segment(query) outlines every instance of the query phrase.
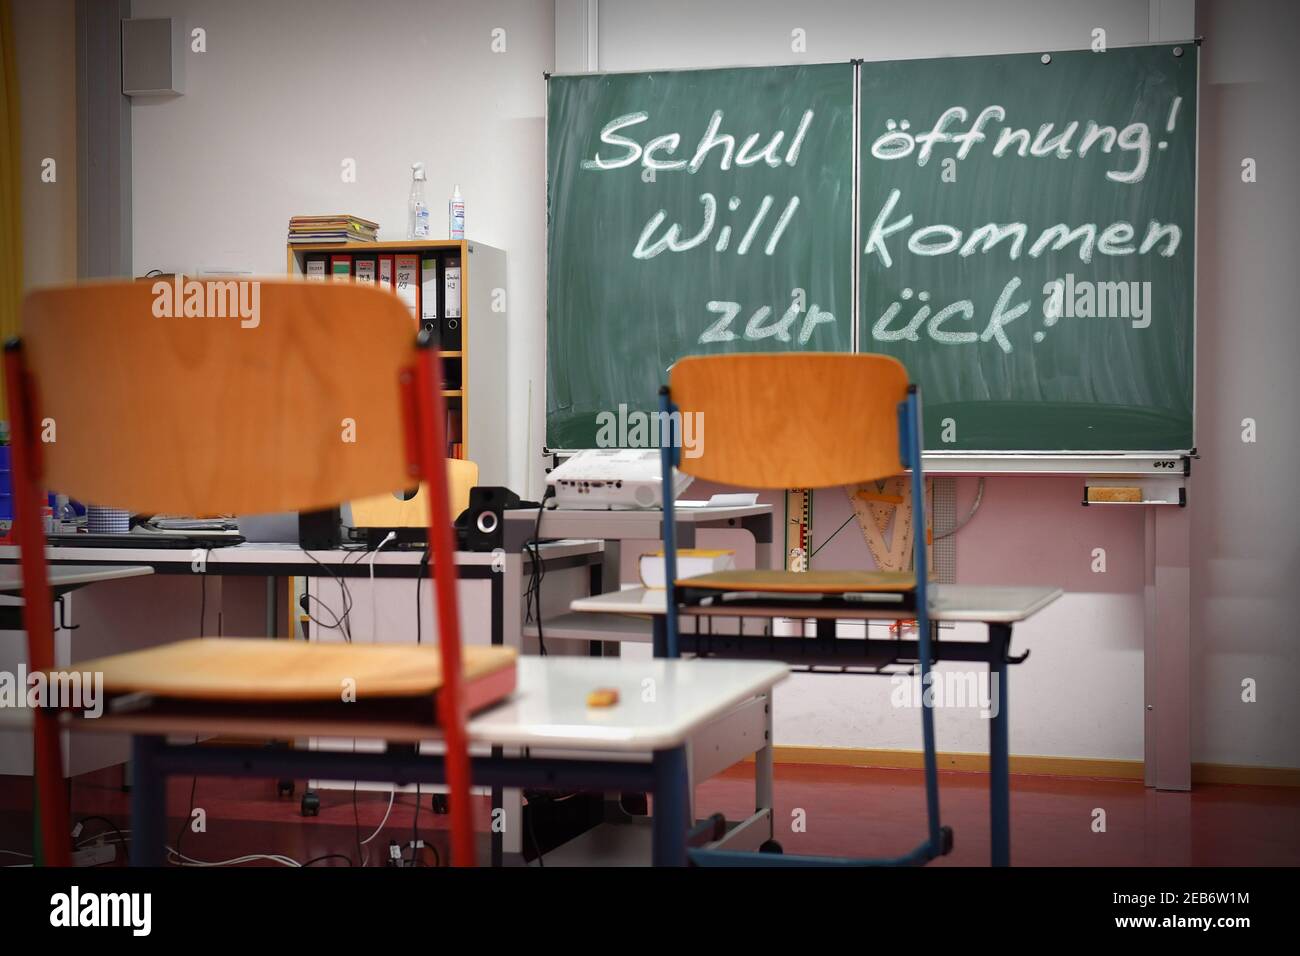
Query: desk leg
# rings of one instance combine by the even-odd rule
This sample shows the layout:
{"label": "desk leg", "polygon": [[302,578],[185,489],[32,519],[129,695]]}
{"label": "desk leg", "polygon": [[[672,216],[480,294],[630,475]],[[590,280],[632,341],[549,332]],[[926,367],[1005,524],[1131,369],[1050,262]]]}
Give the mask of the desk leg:
{"label": "desk leg", "polygon": [[755,567],[759,569],[771,569],[778,570],[784,567],[784,541],[779,544],[774,540],[775,521],[773,512],[742,519],[741,525],[752,533],[755,541]]}
{"label": "desk leg", "polygon": [[769,840],[775,839],[774,782],[774,756],[772,726],[772,694],[770,689],[764,696],[764,735],[765,745],[755,753],[755,795],[756,813],[767,809],[769,817]]}
{"label": "desk leg", "polygon": [[1173,507],[1148,507],[1147,511],[1144,662],[1145,666],[1145,783],[1161,790],[1191,790],[1190,712],[1190,621],[1189,526],[1188,509]]}
{"label": "desk leg", "polygon": [[652,632],[653,654],[654,658],[663,658],[667,656],[667,632],[665,615],[657,614],[652,617]]}
{"label": "desk leg", "polygon": [[999,867],[1010,866],[1009,805],[1009,756],[1007,670],[1006,660],[1011,634],[1010,626],[1003,624],[989,624],[990,664],[991,693],[996,694],[996,712],[990,720],[990,780],[991,838],[991,865]]}
{"label": "desk leg", "polygon": [[132,839],[130,851],[130,863],[134,866],[163,866],[165,857],[166,807],[165,777],[155,764],[155,755],[164,744],[164,737],[137,735],[132,738],[133,785],[131,795]]}
{"label": "desk leg", "polygon": [[267,637],[273,638],[278,636],[278,579],[274,576],[267,576],[265,584],[265,632]]}
{"label": "desk leg", "polygon": [[[500,786],[492,786],[491,791],[491,809],[489,829],[490,837],[490,865],[495,868],[503,867],[503,832],[498,823],[504,813],[504,789]],[[504,751],[501,746],[495,746],[490,749],[492,757],[498,760],[503,757]]]}
{"label": "desk leg", "polygon": [[686,862],[686,840],[688,829],[688,780],[686,747],[679,746],[668,750],[655,751],[653,756],[654,800],[652,824],[652,863],[656,866],[684,866]]}

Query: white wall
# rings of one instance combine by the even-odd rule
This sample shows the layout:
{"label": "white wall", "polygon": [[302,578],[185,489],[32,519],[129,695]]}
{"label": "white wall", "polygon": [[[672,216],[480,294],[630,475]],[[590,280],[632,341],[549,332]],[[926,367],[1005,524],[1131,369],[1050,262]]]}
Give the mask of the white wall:
{"label": "white wall", "polygon": [[[856,58],[875,60],[1087,48],[1093,27],[1105,27],[1110,45],[1147,42],[1149,27],[1148,3],[1137,0],[896,0],[714,0],[705,4],[693,0],[601,0],[599,18],[600,70],[614,71],[838,61]],[[806,31],[806,53],[794,54],[791,48],[791,31],[797,28]]]}
{"label": "white wall", "polygon": [[[1296,502],[1296,477],[1300,472],[1300,384],[1296,372],[1300,342],[1295,303],[1300,302],[1300,194],[1295,173],[1300,134],[1294,121],[1300,74],[1294,47],[1300,32],[1300,5],[1282,0],[1211,2],[1198,3],[1198,28],[1207,38],[1203,48],[1198,223],[1198,443],[1204,457],[1196,473],[1192,527],[1193,752],[1197,760],[1300,766],[1300,640],[1300,509]],[[1258,703],[1243,703],[1241,682],[1248,677],[1258,682]],[[1253,444],[1242,443],[1242,420],[1256,419],[1259,439]],[[1243,183],[1241,161],[1248,156],[1258,163],[1257,182]]]}
{"label": "white wall", "polygon": [[[134,0],[133,16],[176,16],[188,30],[205,29],[207,52],[187,54],[184,96],[133,104],[134,265],[138,273],[217,267],[246,268],[262,274],[284,274],[287,223],[291,215],[352,212],[379,222],[382,238],[404,238],[411,162],[425,161],[435,237],[446,237],[445,201],[458,182],[466,198],[468,237],[507,250],[511,338],[508,365],[512,486],[522,491],[530,379],[533,384],[533,447],[541,446],[545,300],[544,133],[545,72],[554,58],[553,4],[547,0],[464,2],[450,0],[389,0],[373,3],[319,0]],[[356,160],[357,182],[343,183],[340,165],[346,157]],[[505,52],[492,53],[492,30],[504,29]]]}

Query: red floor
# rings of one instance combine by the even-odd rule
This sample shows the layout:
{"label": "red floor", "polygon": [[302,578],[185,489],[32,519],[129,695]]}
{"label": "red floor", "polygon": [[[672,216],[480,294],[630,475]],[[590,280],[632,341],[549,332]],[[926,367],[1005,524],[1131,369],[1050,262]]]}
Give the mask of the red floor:
{"label": "red floor", "polygon": [[[1155,793],[1134,782],[1017,775],[1012,778],[1012,857],[1014,864],[1043,866],[1244,865],[1300,865],[1300,789],[1202,785],[1189,794]],[[920,771],[777,765],[777,838],[789,852],[858,855],[896,854],[913,847],[923,836],[923,792]],[[356,858],[356,834],[351,791],[322,791],[320,816],[301,818],[296,797],[278,799],[272,782],[200,778],[194,803],[207,814],[207,832],[184,835],[184,854],[210,862],[253,853],[278,853],[303,861],[335,852]],[[955,832],[955,851],[934,865],[986,865],[989,851],[987,778],[979,773],[941,773],[942,818]],[[128,795],[120,790],[117,770],[78,777],[73,788],[74,819],[94,815],[109,817],[124,829],[129,826]],[[30,778],[0,777],[0,850],[30,853]],[[699,787],[696,811],[738,818],[752,809],[752,767],[741,765]],[[384,832],[368,847],[371,866],[383,859],[390,839],[410,840],[414,795],[399,795]],[[362,791],[357,798],[361,832],[367,836],[382,820],[388,796]],[[426,796],[420,815],[421,835],[446,857],[445,818],[433,815]],[[174,834],[189,802],[190,780],[172,780],[168,798]],[[24,858],[0,853],[0,866],[24,862]],[[106,828],[101,821],[86,824],[87,836]],[[480,808],[480,829],[486,829],[487,804]],[[322,865],[345,865],[343,860],[327,860]],[[801,833],[791,829],[801,819]]]}

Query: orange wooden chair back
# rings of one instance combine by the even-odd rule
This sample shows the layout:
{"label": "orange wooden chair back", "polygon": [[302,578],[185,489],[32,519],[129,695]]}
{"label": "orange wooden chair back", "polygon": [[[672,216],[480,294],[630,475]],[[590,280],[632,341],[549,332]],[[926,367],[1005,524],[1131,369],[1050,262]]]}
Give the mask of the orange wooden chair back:
{"label": "orange wooden chair back", "polygon": [[[415,527],[426,526],[428,522],[428,486],[422,483],[416,488],[399,489],[404,496],[415,490],[414,496],[400,498],[394,493],[386,493],[351,501],[353,525],[358,528],[391,527]],[[470,492],[479,483],[477,463],[462,459],[447,459],[447,466],[449,503],[450,513],[455,517],[468,508]]]}
{"label": "orange wooden chair back", "polygon": [[670,369],[669,386],[673,402],[681,410],[685,440],[680,452],[679,470],[698,478],[736,486],[765,489],[820,488],[895,477],[903,470],[900,457],[898,405],[906,399],[908,382],[905,366],[889,356],[868,354],[808,353],[754,353],[683,358]]}
{"label": "orange wooden chair back", "polygon": [[[313,510],[414,485],[422,479],[430,483],[430,540],[436,569],[435,581],[446,687],[439,698],[447,745],[455,862],[473,862],[453,548],[445,459],[444,409],[436,348],[417,346],[416,326],[401,301],[388,293],[352,284],[246,280],[244,286],[221,279],[184,283],[179,297],[171,280],[101,283],[34,291],[22,303],[22,337],[6,346],[6,374],[12,422],[16,519],[23,571],[30,667],[53,668],[52,639],[40,506],[46,488],[90,503],[148,513],[226,514]],[[68,831],[56,722],[48,713],[37,720],[37,761],[45,860],[66,863]]]}

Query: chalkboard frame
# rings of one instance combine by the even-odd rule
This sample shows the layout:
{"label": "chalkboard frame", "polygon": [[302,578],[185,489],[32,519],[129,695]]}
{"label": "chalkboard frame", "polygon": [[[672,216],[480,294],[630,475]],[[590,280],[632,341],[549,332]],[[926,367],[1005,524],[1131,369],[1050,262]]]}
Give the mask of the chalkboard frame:
{"label": "chalkboard frame", "polygon": [[[1196,442],[1199,400],[1196,378],[1199,337],[1197,333],[1199,279],[1196,242],[1199,225],[1199,142],[1201,99],[1199,92],[1201,38],[1192,38],[1185,41],[1135,44],[1123,48],[1143,47],[1182,48],[1194,57],[1194,83],[1198,90],[1193,121],[1194,159],[1192,207],[1191,266],[1192,283],[1191,302],[1192,367],[1191,372],[1191,447],[1134,450],[970,449],[952,450],[927,448],[923,454],[926,470],[940,474],[987,474],[996,473],[1063,474],[1184,475],[1190,473],[1190,459],[1197,457]],[[853,74],[852,89],[853,155],[851,192],[853,199],[851,266],[851,349],[861,351],[862,323],[860,308],[862,227],[860,204],[860,185],[862,174],[861,137],[862,105],[860,100],[862,59],[850,59]],[[544,73],[546,82],[553,78],[706,72],[714,68],[683,68],[662,70],[603,71],[596,73]],[[550,167],[550,99],[548,94],[544,126],[546,133],[545,166]],[[792,63],[715,68],[763,70]],[[544,454],[569,454],[577,448],[553,448],[544,444]],[[549,240],[546,249],[546,272],[549,285],[552,267]],[[1078,50],[1032,51],[1032,55],[1053,56]],[[544,434],[549,433],[549,415],[543,395]],[[545,169],[547,202],[550,197],[550,168]],[[846,61],[838,60],[806,65],[843,65]],[[1027,53],[1007,51],[993,56],[1019,56]],[[550,337],[550,315],[548,306],[545,332]]]}

